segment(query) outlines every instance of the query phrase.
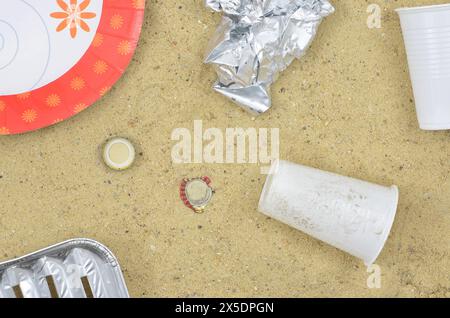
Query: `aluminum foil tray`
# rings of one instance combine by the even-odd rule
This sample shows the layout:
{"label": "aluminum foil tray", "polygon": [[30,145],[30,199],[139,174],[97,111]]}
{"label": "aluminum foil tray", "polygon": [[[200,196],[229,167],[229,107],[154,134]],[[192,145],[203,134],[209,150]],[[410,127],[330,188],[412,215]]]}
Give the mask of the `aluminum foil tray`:
{"label": "aluminum foil tray", "polygon": [[116,258],[109,249],[100,243],[89,239],[73,239],[52,246],[13,260],[0,263],[0,298],[130,298],[127,289],[120,267]]}

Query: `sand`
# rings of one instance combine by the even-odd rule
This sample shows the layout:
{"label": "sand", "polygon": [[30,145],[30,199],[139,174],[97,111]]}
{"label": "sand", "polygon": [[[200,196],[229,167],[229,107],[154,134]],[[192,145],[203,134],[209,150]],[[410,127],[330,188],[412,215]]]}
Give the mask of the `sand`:
{"label": "sand", "polygon": [[[78,116],[52,127],[24,135],[0,137],[0,260],[6,260],[70,238],[87,237],[101,241],[114,251],[121,263],[131,295],[136,297],[181,296],[285,296],[290,297],[327,296],[450,297],[450,257],[449,253],[450,211],[450,132],[426,132],[418,129],[399,21],[394,9],[401,6],[440,3],[444,1],[373,1],[382,5],[382,29],[370,29],[366,26],[368,1],[333,0],[337,12],[325,20],[311,49],[304,59],[294,62],[273,87],[274,106],[267,114],[255,119],[209,88],[216,78],[212,68],[202,64],[203,52],[221,16],[204,9],[201,0],[151,0],[148,4],[141,41],[133,61],[127,72],[108,95]],[[284,159],[385,185],[398,184],[401,194],[397,217],[390,237],[377,263],[382,271],[381,289],[367,288],[368,273],[361,261],[257,213],[257,203],[265,178],[255,164],[173,164],[171,157],[171,132],[176,128],[186,127],[192,130],[194,119],[201,119],[205,128],[248,127],[280,128],[280,155]],[[196,214],[184,206],[179,197],[178,188],[182,178],[204,176],[211,178],[216,194],[204,214]],[[124,172],[113,172],[101,162],[101,146],[110,136],[128,137],[137,147],[137,162],[131,169]]]}

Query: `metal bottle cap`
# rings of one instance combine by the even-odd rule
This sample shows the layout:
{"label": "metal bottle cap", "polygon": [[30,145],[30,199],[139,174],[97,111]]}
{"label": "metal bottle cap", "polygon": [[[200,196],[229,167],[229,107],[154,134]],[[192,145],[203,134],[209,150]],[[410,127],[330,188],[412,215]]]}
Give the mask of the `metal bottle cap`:
{"label": "metal bottle cap", "polygon": [[106,165],[112,169],[117,170],[124,170],[130,167],[134,163],[135,159],[135,149],[131,142],[126,139],[122,138],[113,138],[107,142],[104,148],[103,153],[103,158]]}
{"label": "metal bottle cap", "polygon": [[185,205],[193,210],[198,213],[202,213],[211,200],[214,192],[211,186],[211,180],[207,177],[201,177],[203,178],[184,179],[180,186],[180,196],[182,200]]}

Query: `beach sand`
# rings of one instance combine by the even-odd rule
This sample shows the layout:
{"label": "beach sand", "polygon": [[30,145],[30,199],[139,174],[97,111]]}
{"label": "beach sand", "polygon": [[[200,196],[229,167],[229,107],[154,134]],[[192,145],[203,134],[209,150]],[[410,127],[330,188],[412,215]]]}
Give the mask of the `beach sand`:
{"label": "beach sand", "polygon": [[[123,77],[107,96],[74,118],[49,128],[19,136],[0,136],[0,260],[7,260],[70,238],[86,237],[98,240],[108,246],[119,258],[131,295],[135,297],[184,296],[279,296],[284,297],[375,296],[450,297],[450,177],[450,132],[425,132],[418,128],[399,20],[394,10],[399,6],[443,3],[439,1],[376,1],[382,8],[382,29],[370,29],[366,26],[368,1],[333,0],[337,12],[324,21],[308,54],[285,71],[273,87],[273,107],[267,114],[254,118],[210,89],[216,77],[212,67],[202,64],[205,48],[220,19],[220,15],[209,12],[200,0],[148,1],[141,41],[132,63]],[[395,184],[400,187],[400,203],[392,233],[377,263],[381,270],[381,289],[367,288],[369,273],[361,261],[257,212],[257,203],[265,178],[255,164],[173,164],[171,157],[173,129],[185,127],[192,130],[195,119],[203,120],[203,127],[280,128],[280,157],[287,160],[388,186]],[[196,214],[184,206],[179,197],[179,185],[182,178],[210,176],[216,194],[204,214]],[[125,172],[110,171],[101,161],[101,146],[111,136],[123,136],[132,140],[137,149],[137,163]]]}

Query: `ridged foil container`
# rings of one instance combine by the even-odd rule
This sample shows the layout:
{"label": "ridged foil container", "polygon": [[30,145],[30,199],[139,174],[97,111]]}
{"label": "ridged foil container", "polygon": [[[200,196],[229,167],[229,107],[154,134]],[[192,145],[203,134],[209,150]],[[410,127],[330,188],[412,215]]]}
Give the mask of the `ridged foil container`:
{"label": "ridged foil container", "polygon": [[89,297],[96,298],[130,298],[127,289],[120,267],[116,258],[109,249],[100,243],[89,239],[73,239],[41,250],[7,262],[0,263],[0,298],[85,298]]}
{"label": "ridged foil container", "polygon": [[270,86],[277,78],[280,72],[284,71],[292,62],[296,58],[302,57],[315,37],[318,27],[323,18],[334,12],[333,6],[326,0],[205,0],[206,6],[214,11],[223,13],[223,18],[210,44],[206,54],[205,63],[213,64],[218,76],[218,81],[214,84],[214,89],[227,97],[254,115],[262,114],[268,110],[271,106]]}

